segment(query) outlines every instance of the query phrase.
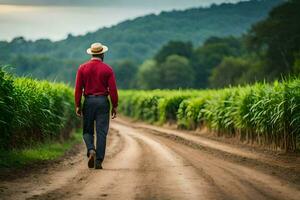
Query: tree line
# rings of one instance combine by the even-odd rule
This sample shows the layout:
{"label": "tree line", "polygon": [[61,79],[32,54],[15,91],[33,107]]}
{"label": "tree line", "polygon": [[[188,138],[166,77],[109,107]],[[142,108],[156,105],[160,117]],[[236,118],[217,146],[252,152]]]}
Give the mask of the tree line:
{"label": "tree line", "polygon": [[[78,65],[89,58],[81,51],[87,47],[86,42],[93,41],[97,38],[107,38],[100,34],[115,32],[118,37],[115,43],[122,46],[119,50],[112,45],[112,50],[105,59],[115,70],[119,88],[127,89],[131,88],[144,89],[153,89],[160,88],[164,89],[185,88],[212,88],[249,83],[257,81],[270,81],[291,75],[298,75],[300,71],[300,45],[299,38],[300,32],[298,23],[300,19],[298,10],[300,10],[299,1],[295,0],[290,0],[272,9],[267,18],[255,24],[242,36],[235,36],[233,24],[240,28],[238,33],[242,33],[240,23],[234,23],[222,31],[221,25],[223,16],[230,11],[241,16],[241,11],[261,10],[252,15],[252,20],[256,19],[263,15],[263,7],[271,7],[276,3],[267,0],[262,2],[254,1],[248,3],[230,4],[223,4],[219,6],[213,6],[209,9],[192,9],[185,11],[164,12],[157,16],[149,16],[138,18],[98,32],[76,37],[71,35],[65,40],[53,43],[49,40],[27,41],[22,38],[16,38],[11,42],[0,42],[1,51],[0,58],[0,64],[11,64],[13,72],[18,75],[27,75],[42,79],[64,81],[73,84]],[[216,35],[198,43],[209,36],[203,37],[202,32],[187,28],[200,25],[207,28],[208,22],[198,24],[192,20],[200,15],[207,16],[206,12],[210,14],[210,18],[217,20],[218,29],[214,28],[210,35]],[[169,31],[161,34],[158,30],[160,36],[167,37],[162,40],[158,40],[157,32],[152,31],[152,37],[143,33],[149,31],[147,25],[153,28],[159,26]],[[171,24],[179,17],[184,18],[181,28],[175,31],[173,26],[168,28],[167,24]],[[171,37],[169,33],[180,34],[186,33],[186,37]],[[150,46],[151,53],[143,48],[136,47],[146,44]],[[174,38],[167,43],[167,38]],[[74,51],[64,51],[67,49],[74,49]],[[75,43],[77,48],[71,48]],[[122,43],[123,39],[129,44]],[[135,54],[129,53],[134,49]],[[226,32],[227,28],[233,32]],[[188,37],[192,41],[185,41]],[[127,29],[124,33],[119,31]],[[282,0],[277,0],[277,5]],[[234,36],[222,36],[231,34]],[[128,34],[133,38],[127,38]],[[188,35],[193,32],[194,36]],[[197,26],[197,30],[202,29]]]}
{"label": "tree line", "polygon": [[[11,41],[0,41],[0,64],[8,64],[12,66],[12,71],[18,75],[27,75],[42,79],[65,81],[73,84],[76,71],[80,63],[85,61],[90,58],[85,54],[85,50],[92,42],[99,41],[109,46],[111,50],[106,56],[105,61],[113,65],[113,67],[118,68],[113,62],[120,63],[124,59],[134,63],[139,66],[145,59],[148,59],[155,55],[160,48],[170,40],[187,42],[190,41],[196,46],[202,44],[208,37],[213,36],[223,37],[230,35],[238,36],[244,33],[254,23],[266,17],[268,12],[275,6],[283,2],[283,0],[252,0],[235,3],[225,3],[208,7],[166,12],[144,16],[131,20],[127,20],[111,27],[102,28],[94,32],[91,32],[81,36],[74,36],[69,34],[67,38],[63,40],[54,42],[48,39],[40,39],[36,41],[27,40],[22,37],[15,38]],[[121,81],[121,87],[131,87],[132,85],[123,85]],[[128,61],[123,65],[128,67]]]}
{"label": "tree line", "polygon": [[271,81],[289,76],[298,76],[300,73],[300,28],[299,24],[300,18],[300,2],[296,0],[290,0],[272,10],[266,19],[255,24],[251,28],[247,33],[240,37],[211,37],[205,41],[203,45],[194,48],[192,42],[175,41],[171,41],[162,47],[152,58],[145,61],[138,66],[133,62],[128,60],[123,62],[114,63],[116,73],[120,88],[159,89],[196,88],[216,88],[231,85],[241,85],[258,81]]}

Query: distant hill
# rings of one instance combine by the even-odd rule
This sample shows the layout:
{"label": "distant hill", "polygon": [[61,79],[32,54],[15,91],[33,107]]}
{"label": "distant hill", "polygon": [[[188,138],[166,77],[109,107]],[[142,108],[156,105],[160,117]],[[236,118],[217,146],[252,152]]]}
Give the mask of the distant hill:
{"label": "distant hill", "polygon": [[[88,58],[84,51],[93,41],[100,41],[111,48],[106,58],[108,62],[130,59],[138,63],[150,57],[164,44],[171,40],[191,41],[197,46],[203,43],[204,40],[211,36],[226,36],[231,35],[238,36],[246,32],[252,24],[266,17],[269,11],[275,6],[284,1],[282,0],[251,0],[253,1],[241,2],[234,4],[226,3],[219,5],[213,5],[208,8],[195,8],[182,11],[163,12],[158,15],[153,14],[125,21],[109,28],[102,28],[95,32],[92,32],[82,36],[75,36],[69,35],[67,39],[56,42],[52,42],[48,40],[27,41],[22,38],[16,38],[10,42],[0,42],[0,58],[3,63],[7,63],[16,58],[16,55],[22,55],[22,59],[27,59],[34,56],[36,58],[43,57],[49,65],[53,59],[52,69],[47,70],[47,73],[41,72],[37,75],[43,78],[51,78],[56,77],[57,69],[63,71],[64,66],[60,63],[78,63]],[[35,66],[29,66],[31,62],[23,63],[18,62],[15,66],[23,65],[21,71],[28,72],[35,70]],[[58,79],[66,80],[70,80],[70,77],[64,78],[65,74],[69,74],[64,72]],[[73,73],[75,69],[67,69]]]}

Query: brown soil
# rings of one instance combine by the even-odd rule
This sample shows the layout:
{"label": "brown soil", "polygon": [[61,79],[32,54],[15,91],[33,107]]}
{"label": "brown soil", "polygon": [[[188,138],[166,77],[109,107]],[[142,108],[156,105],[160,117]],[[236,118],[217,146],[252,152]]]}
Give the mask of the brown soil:
{"label": "brown soil", "polygon": [[119,119],[112,122],[108,141],[107,156],[103,166],[103,170],[88,169],[85,154],[85,148],[83,144],[75,148],[73,153],[67,155],[57,163],[36,166],[31,169],[21,170],[17,172],[10,172],[0,180],[0,199],[39,199],[43,200],[54,199],[164,199],[278,199],[300,199],[300,165],[299,156],[277,155],[262,152],[254,149],[242,148],[236,145],[185,132],[147,125],[140,123]]}

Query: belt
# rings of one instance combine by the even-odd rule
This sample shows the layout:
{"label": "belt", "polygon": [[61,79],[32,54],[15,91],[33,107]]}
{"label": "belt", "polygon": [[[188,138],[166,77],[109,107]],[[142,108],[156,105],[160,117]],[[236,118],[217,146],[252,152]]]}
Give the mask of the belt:
{"label": "belt", "polygon": [[98,97],[108,97],[105,95],[85,95],[85,98],[89,98]]}

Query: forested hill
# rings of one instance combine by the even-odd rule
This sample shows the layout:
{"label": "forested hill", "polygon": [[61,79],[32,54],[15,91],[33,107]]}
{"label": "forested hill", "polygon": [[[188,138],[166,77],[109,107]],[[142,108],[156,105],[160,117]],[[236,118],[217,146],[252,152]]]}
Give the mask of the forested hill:
{"label": "forested hill", "polygon": [[[180,11],[163,12],[158,15],[149,15],[132,20],[128,20],[108,28],[102,28],[95,32],[80,36],[75,36],[69,35],[67,39],[56,42],[52,42],[46,39],[34,41],[27,41],[22,38],[16,38],[10,42],[0,42],[0,58],[3,63],[10,63],[17,68],[17,73],[20,74],[29,72],[38,77],[51,79],[56,78],[62,80],[73,80],[74,72],[76,68],[76,64],[88,58],[84,51],[93,41],[100,41],[109,46],[111,50],[107,56],[107,61],[110,62],[120,60],[129,59],[136,62],[140,62],[152,56],[164,44],[171,40],[192,41],[195,45],[199,45],[206,39],[211,36],[223,36],[232,35],[236,36],[240,35],[248,30],[252,24],[266,17],[269,11],[284,0],[254,0],[235,4],[229,4],[213,5],[208,8],[196,8]],[[43,70],[39,63],[43,63]]]}

